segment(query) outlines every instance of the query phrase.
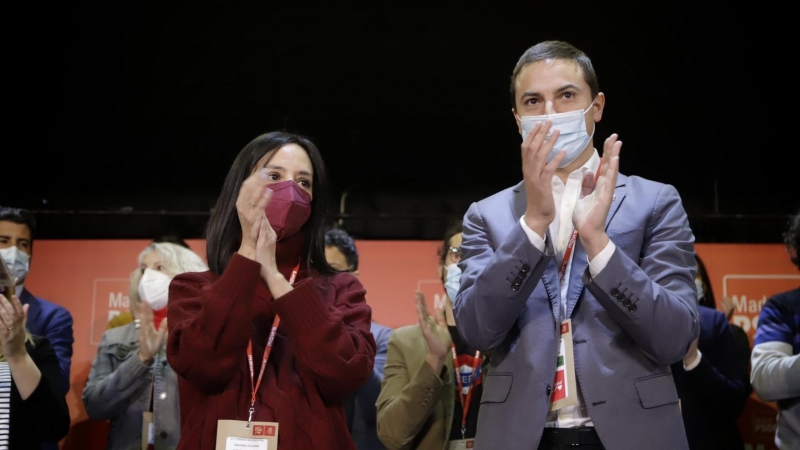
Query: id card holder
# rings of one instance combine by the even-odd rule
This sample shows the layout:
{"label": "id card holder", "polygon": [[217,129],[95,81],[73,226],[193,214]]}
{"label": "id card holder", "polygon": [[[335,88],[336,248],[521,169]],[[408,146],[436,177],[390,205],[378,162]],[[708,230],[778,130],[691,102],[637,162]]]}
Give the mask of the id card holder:
{"label": "id card holder", "polygon": [[455,450],[474,449],[474,438],[469,438],[467,439],[458,439],[449,441],[448,450]]}
{"label": "id card holder", "polygon": [[575,379],[575,375],[572,334],[571,319],[567,319],[561,323],[560,332],[560,343],[556,371],[550,401],[550,411],[555,411],[565,407],[577,404],[577,385]]}
{"label": "id card holder", "polygon": [[216,445],[215,450],[277,450],[278,446],[278,423],[274,422],[250,422],[248,427],[248,421],[232,420],[219,420],[217,430]]}
{"label": "id card holder", "polygon": [[147,450],[149,445],[151,449],[154,444],[154,440],[155,432],[153,421],[153,413],[148,411],[144,412],[143,411],[142,433],[141,450]]}

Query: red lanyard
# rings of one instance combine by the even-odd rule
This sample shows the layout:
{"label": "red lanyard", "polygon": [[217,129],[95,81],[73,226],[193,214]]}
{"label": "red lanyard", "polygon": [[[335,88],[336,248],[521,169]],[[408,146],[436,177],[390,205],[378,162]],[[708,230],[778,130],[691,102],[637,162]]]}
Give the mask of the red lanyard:
{"label": "red lanyard", "polygon": [[467,388],[467,393],[465,396],[462,379],[457,359],[457,351],[454,343],[451,343],[451,348],[455,373],[456,373],[459,397],[459,400],[462,406],[462,422],[461,424],[462,440],[465,439],[466,425],[469,407],[472,399],[474,378],[480,364],[480,351],[476,351],[473,362],[472,371],[469,377],[469,384]]}
{"label": "red lanyard", "polygon": [[[577,239],[578,233],[577,229],[573,229],[573,231],[567,246],[559,271],[559,280],[560,284],[563,284],[565,274],[570,258],[573,249]],[[600,171],[602,167],[602,159],[595,174],[594,179],[593,189],[596,184],[599,177]]]}
{"label": "red lanyard", "polygon": [[[254,382],[254,367],[253,362],[252,339],[248,340],[247,355],[251,379],[251,405],[249,411],[248,423],[252,420],[252,416],[255,410],[254,406],[258,390],[262,381],[263,374],[273,345],[275,336],[280,322],[280,317],[276,314],[274,319],[263,356],[261,366],[257,380]],[[300,267],[300,262],[297,263],[290,276],[289,283],[293,285]]]}

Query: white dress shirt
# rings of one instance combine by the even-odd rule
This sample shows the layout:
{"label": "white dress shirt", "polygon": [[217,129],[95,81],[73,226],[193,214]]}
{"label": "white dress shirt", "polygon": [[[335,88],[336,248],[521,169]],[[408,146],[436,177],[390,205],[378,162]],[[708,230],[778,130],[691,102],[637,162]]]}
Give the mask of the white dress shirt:
{"label": "white dress shirt", "polygon": [[[591,158],[581,167],[570,173],[565,185],[558,176],[552,176],[552,189],[556,211],[555,218],[549,226],[549,232],[554,244],[557,265],[559,269],[574,228],[571,215],[580,196],[584,172],[589,171],[594,175],[599,168],[601,160],[596,149]],[[581,391],[577,388],[578,396],[578,403],[549,413],[547,419],[546,427],[568,428],[582,426],[593,426],[591,419],[588,414]],[[616,248],[610,240],[607,245],[594,259],[589,261],[589,267],[590,275],[594,278],[604,269]],[[565,271],[560,293],[560,318],[565,318],[567,309],[566,300],[569,284],[572,261],[571,255]],[[544,252],[545,248],[545,238],[528,227],[522,215],[520,222],[523,229],[531,242],[539,251]]]}

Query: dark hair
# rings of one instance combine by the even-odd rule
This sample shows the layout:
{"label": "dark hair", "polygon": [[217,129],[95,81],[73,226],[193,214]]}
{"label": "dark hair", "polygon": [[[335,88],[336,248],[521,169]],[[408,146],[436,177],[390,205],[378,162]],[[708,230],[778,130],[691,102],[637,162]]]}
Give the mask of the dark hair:
{"label": "dark hair", "polygon": [[703,297],[698,304],[704,306],[714,309],[716,309],[716,304],[712,286],[705,266],[702,260],[696,252],[695,254],[695,258],[697,265],[697,274],[700,278],[703,284],[704,293]]}
{"label": "dark hair", "polygon": [[348,271],[354,271],[358,269],[359,257],[355,242],[351,235],[343,229],[336,227],[330,227],[325,234],[325,245],[335,247],[344,255],[348,265],[349,266]]}
{"label": "dark hair", "polygon": [[797,213],[789,219],[787,231],[783,233],[783,237],[787,250],[795,250],[795,256],[791,258],[791,262],[800,269],[800,258],[797,253],[800,252],[800,209],[798,209]]}
{"label": "dark hair", "polygon": [[324,247],[324,222],[327,211],[328,182],[325,164],[316,146],[307,137],[285,132],[275,131],[260,135],[247,144],[236,157],[227,175],[206,228],[207,261],[210,269],[217,274],[222,274],[231,257],[241,244],[241,226],[236,208],[236,202],[241,185],[252,173],[259,161],[267,154],[270,158],[281,148],[289,144],[296,144],[303,148],[309,156],[314,170],[312,183],[313,189],[311,216],[301,230],[305,236],[305,250],[308,269],[315,268],[319,274],[330,275],[336,272],[326,261]]}
{"label": "dark hair", "polygon": [[35,237],[36,227],[36,221],[35,217],[31,211],[25,209],[2,206],[0,206],[0,221],[8,221],[27,226],[30,230],[31,235],[30,244],[30,251],[33,252],[33,245]]}
{"label": "dark hair", "polygon": [[510,93],[512,108],[516,109],[516,101],[515,97],[516,93],[515,84],[520,73],[526,66],[539,61],[549,59],[557,59],[571,61],[575,62],[581,69],[583,74],[584,79],[590,88],[592,98],[595,98],[599,92],[599,86],[596,74],[590,59],[585,53],[567,42],[555,40],[551,40],[541,42],[527,49],[519,59],[512,73],[510,87]]}
{"label": "dark hair", "polygon": [[454,236],[459,233],[462,233],[463,229],[463,224],[462,220],[457,220],[459,221],[452,222],[447,228],[444,235],[443,240],[442,246],[439,248],[437,253],[441,264],[444,265],[447,253],[449,250],[450,244]]}

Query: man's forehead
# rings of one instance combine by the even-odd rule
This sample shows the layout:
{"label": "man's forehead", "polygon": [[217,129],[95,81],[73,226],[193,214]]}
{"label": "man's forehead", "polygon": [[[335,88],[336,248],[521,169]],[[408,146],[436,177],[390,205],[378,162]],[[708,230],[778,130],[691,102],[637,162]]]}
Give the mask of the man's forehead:
{"label": "man's forehead", "polygon": [[25,224],[21,224],[9,221],[0,220],[0,236],[2,236],[19,240],[31,240],[31,231],[29,227]]}
{"label": "man's forehead", "polygon": [[583,88],[588,88],[580,65],[576,62],[571,60],[555,59],[547,59],[534,62],[529,64],[522,69],[519,76],[516,80],[518,87],[525,88],[527,84],[533,83],[540,84],[548,89],[559,89],[564,86],[571,84]]}

